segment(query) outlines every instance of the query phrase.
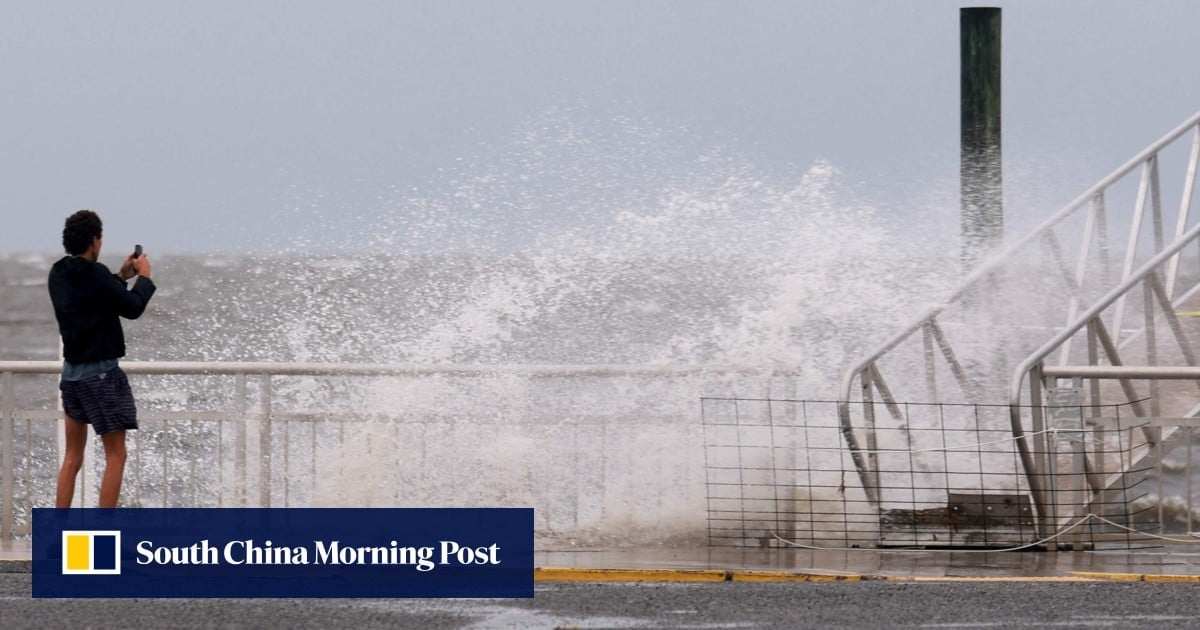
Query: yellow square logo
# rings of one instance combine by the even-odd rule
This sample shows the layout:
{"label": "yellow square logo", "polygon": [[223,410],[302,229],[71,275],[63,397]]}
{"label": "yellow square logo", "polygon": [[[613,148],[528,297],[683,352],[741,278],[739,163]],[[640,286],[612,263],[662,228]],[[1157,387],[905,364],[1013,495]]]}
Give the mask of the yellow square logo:
{"label": "yellow square logo", "polygon": [[103,531],[93,531],[63,530],[62,535],[62,575],[116,575],[121,573],[120,552],[120,531],[111,530]]}

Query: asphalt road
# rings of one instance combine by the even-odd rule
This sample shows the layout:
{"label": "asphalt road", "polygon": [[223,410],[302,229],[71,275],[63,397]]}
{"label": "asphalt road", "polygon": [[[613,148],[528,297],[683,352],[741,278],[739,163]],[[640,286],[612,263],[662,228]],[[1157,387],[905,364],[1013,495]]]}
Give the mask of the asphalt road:
{"label": "asphalt road", "polygon": [[816,583],[601,584],[539,583],[533,600],[259,600],[200,599],[178,600],[36,600],[31,597],[31,574],[0,574],[0,628],[354,628],[750,628],[1013,628],[1036,627],[1077,628],[1200,628],[1200,601],[1197,584],[1095,582],[1091,583],[961,582],[941,583],[850,582]]}

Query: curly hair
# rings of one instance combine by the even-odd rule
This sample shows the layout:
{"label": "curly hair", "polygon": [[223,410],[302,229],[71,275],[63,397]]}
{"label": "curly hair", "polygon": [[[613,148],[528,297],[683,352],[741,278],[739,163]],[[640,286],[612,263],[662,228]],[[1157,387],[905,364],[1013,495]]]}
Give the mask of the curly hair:
{"label": "curly hair", "polygon": [[78,255],[86,251],[92,243],[94,237],[102,236],[102,222],[99,216],[91,210],[84,209],[76,212],[66,219],[63,230],[62,237],[63,246],[67,254]]}

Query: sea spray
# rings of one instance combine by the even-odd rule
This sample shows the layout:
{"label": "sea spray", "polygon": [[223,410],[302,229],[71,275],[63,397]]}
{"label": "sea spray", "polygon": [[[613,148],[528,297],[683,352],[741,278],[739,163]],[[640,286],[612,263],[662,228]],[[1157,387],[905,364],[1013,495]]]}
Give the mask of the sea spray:
{"label": "sea spray", "polygon": [[[401,203],[362,236],[372,255],[264,261],[291,267],[298,293],[276,301],[281,355],[292,359],[513,366],[540,364],[744,365],[776,369],[751,375],[714,374],[694,377],[533,377],[510,374],[374,380],[356,384],[352,398],[383,419],[343,426],[336,441],[317,439],[314,478],[294,477],[296,499],[319,505],[535,505],[542,536],[577,541],[700,539],[705,526],[703,457],[698,400],[706,395],[833,397],[842,366],[948,278],[943,259],[907,249],[879,226],[872,208],[857,199],[832,165],[820,161],[791,182],[758,175],[751,166],[711,151],[682,164],[665,159],[660,148],[632,157],[627,146],[610,155],[573,133],[522,137],[521,146],[540,143],[556,150],[532,153],[510,172],[465,177],[445,198],[409,200],[417,216],[407,216]],[[466,253],[402,254],[398,244],[449,233],[473,249]],[[313,384],[282,387],[313,406]],[[634,172],[613,164],[630,158],[641,167]],[[566,210],[567,218],[552,212],[551,202]]]}
{"label": "sea spray", "polygon": [[[699,401],[702,396],[775,396],[829,399],[846,364],[951,282],[957,271],[944,255],[894,237],[832,164],[819,161],[795,173],[762,172],[750,161],[715,150],[672,145],[672,134],[625,122],[601,129],[559,118],[534,126],[491,162],[465,165],[431,192],[401,191],[348,222],[343,213],[315,218],[312,236],[289,251],[160,262],[162,286],[175,288],[129,331],[134,360],[236,360],[498,365],[496,373],[407,377],[274,377],[269,426],[261,413],[264,384],[252,376],[241,404],[230,377],[145,377],[139,386],[147,415],[181,406],[197,411],[247,410],[244,436],[233,423],[147,421],[138,438],[130,478],[141,480],[125,501],[142,505],[208,505],[269,497],[273,505],[532,505],[542,539],[580,544],[704,539],[705,477]],[[503,367],[623,365],[672,366],[737,365],[757,371],[668,375],[528,375]],[[354,232],[353,239],[319,238],[334,221]]]}

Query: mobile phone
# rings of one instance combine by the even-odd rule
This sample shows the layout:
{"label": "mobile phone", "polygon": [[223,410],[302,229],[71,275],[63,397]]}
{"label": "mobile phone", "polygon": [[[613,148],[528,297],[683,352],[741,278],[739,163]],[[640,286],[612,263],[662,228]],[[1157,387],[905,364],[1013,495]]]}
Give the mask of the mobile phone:
{"label": "mobile phone", "polygon": [[133,254],[133,258],[138,258],[142,256],[143,252],[143,248],[141,244],[136,244]]}

